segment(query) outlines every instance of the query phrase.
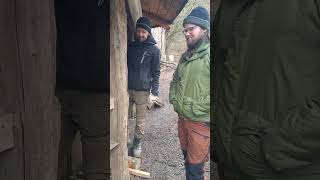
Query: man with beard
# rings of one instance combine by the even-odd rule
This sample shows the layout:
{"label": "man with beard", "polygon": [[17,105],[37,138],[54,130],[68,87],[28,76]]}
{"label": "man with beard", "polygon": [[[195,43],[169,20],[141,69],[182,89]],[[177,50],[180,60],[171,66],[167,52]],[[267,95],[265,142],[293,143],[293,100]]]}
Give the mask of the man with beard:
{"label": "man with beard", "polygon": [[185,36],[188,48],[187,52],[182,55],[178,66],[173,76],[173,79],[170,85],[170,92],[169,96],[170,102],[173,106],[179,117],[178,124],[178,134],[182,151],[184,156],[185,163],[186,177],[187,180],[200,180],[204,179],[204,162],[208,161],[208,157],[210,140],[210,128],[209,126],[210,120],[210,48],[208,32],[209,34],[209,16],[208,11],[204,8],[199,6],[192,10],[192,12],[184,19],[183,24],[184,29],[183,32]]}
{"label": "man with beard", "polygon": [[[132,148],[129,147],[129,155],[133,155],[135,157],[140,157],[141,153],[141,140],[144,134],[145,122],[145,116],[148,99],[150,92],[155,96],[159,95],[158,94],[160,71],[160,49],[156,46],[156,42],[151,33],[151,22],[148,18],[144,17],[140,17],[137,21],[136,26],[136,32],[135,41],[128,45],[128,56],[127,60],[128,70],[128,82],[129,104],[129,118],[133,117],[132,110],[134,103],[136,107],[136,123],[133,144]],[[128,135],[128,145],[131,145],[130,141],[129,132]],[[130,130],[128,127],[128,133]]]}

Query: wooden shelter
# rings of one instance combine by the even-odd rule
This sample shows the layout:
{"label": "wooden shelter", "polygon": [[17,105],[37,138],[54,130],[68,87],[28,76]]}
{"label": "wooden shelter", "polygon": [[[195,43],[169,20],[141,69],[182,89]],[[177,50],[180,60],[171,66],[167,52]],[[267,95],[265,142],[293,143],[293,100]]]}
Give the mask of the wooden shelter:
{"label": "wooden shelter", "polygon": [[[31,0],[27,2],[19,0],[1,0],[0,5],[0,124],[0,180],[57,180],[58,160],[58,152],[60,133],[60,104],[55,95],[56,73],[56,33],[55,2],[59,0]],[[106,57],[106,61],[110,61],[110,118],[105,118],[110,121],[110,161],[112,178],[118,180],[129,180],[127,161],[127,112],[128,108],[126,51],[128,42],[133,39],[135,22],[143,13],[142,9],[149,9],[147,16],[158,26],[170,23],[182,8],[185,3],[179,0],[180,5],[171,0],[171,4],[161,3],[156,6],[150,4],[151,0],[144,1],[136,0],[104,0],[110,4],[110,29],[102,29],[110,39],[105,40],[111,43],[107,44],[106,51],[110,50],[110,59]],[[158,9],[162,10],[169,8],[175,7],[175,13],[170,13],[166,17],[159,14],[153,14],[153,10]],[[79,2],[69,6],[71,16],[73,11],[83,0],[75,1],[67,2]],[[86,17],[86,11],[80,11],[79,20]],[[98,0],[98,4],[104,1]]]}

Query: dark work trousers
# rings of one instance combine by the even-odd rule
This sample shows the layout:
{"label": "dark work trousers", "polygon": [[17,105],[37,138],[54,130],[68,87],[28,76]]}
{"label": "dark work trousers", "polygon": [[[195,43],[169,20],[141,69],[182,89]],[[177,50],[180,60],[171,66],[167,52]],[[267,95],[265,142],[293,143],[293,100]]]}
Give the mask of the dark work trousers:
{"label": "dark work trousers", "polygon": [[80,131],[82,146],[83,169],[86,180],[105,180],[107,177],[107,161],[107,125],[108,119],[107,115],[108,105],[108,97],[107,93],[92,93],[73,90],[57,89],[57,97],[59,98],[61,106],[61,135],[59,151],[59,180],[64,180],[73,172],[71,167],[72,161],[70,160],[72,151],[72,146],[76,133]]}
{"label": "dark work trousers", "polygon": [[181,147],[184,156],[185,162],[186,180],[204,180],[204,164],[208,159],[209,155],[210,137],[210,127],[206,124],[201,122],[197,122],[185,119],[180,117],[178,123],[178,134]]}

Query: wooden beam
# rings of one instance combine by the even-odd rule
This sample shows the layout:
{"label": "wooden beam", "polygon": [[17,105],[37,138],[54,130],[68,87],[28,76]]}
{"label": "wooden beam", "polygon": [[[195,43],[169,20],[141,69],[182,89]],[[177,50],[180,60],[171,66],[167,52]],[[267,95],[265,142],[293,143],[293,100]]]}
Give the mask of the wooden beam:
{"label": "wooden beam", "polygon": [[151,178],[151,177],[150,173],[139,170],[134,169],[130,168],[129,169],[129,174],[141,177],[147,178]]}

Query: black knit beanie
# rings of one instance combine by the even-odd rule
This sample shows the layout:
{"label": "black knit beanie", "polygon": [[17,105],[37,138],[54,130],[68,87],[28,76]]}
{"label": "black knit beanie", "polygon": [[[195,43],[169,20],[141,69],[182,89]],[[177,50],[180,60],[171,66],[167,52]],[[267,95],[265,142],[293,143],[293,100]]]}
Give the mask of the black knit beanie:
{"label": "black knit beanie", "polygon": [[136,27],[137,28],[142,28],[149,32],[151,35],[151,27],[152,29],[151,21],[146,17],[141,17],[137,20]]}
{"label": "black knit beanie", "polygon": [[194,8],[188,16],[184,19],[183,24],[183,25],[188,24],[193,24],[209,30],[210,28],[210,20],[208,12],[204,7],[200,6]]}

